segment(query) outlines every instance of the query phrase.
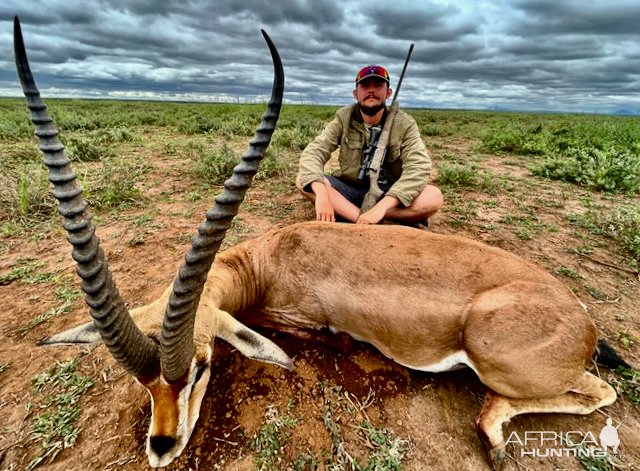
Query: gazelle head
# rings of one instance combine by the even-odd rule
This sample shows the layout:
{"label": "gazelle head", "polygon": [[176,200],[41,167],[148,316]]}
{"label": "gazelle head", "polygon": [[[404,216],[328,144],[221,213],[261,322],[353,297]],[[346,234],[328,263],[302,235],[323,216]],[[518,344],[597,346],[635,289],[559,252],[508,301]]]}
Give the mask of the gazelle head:
{"label": "gazelle head", "polygon": [[210,375],[211,348],[207,345],[198,345],[192,364],[184,378],[176,382],[170,382],[161,374],[150,380],[141,381],[150,394],[152,411],[151,418],[146,444],[146,451],[151,467],[157,467],[166,466],[183,451],[195,426]]}
{"label": "gazelle head", "polygon": [[[17,71],[25,95],[54,191],[69,241],[73,247],[72,256],[78,264],[77,272],[82,279],[82,287],[93,321],[49,338],[44,343],[81,343],[103,341],[115,359],[147,389],[151,395],[152,413],[146,448],[151,467],[166,466],[183,451],[196,423],[209,378],[214,336],[225,339],[249,357],[291,368],[292,363],[288,356],[272,342],[240,323],[227,313],[216,308],[200,305],[200,299],[207,276],[217,252],[247,190],[269,143],[279,115],[284,88],[284,73],[278,51],[267,34],[262,32],[271,53],[275,71],[271,98],[255,136],[215,203],[200,226],[169,293],[161,298],[165,303],[154,302],[129,313],[114,283],[75,175],[34,81],[27,58],[19,21],[17,16],[14,20],[14,48]],[[212,316],[214,321],[199,329],[200,336],[194,340],[194,328],[203,316],[197,314]],[[147,319],[162,319],[162,325],[139,327],[135,321],[141,316]]]}

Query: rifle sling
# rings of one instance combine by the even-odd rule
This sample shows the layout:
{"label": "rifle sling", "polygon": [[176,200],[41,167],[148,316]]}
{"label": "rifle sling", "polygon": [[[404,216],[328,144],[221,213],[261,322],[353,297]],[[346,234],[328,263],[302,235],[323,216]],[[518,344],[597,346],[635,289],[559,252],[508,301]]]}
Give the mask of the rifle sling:
{"label": "rifle sling", "polygon": [[369,170],[369,178],[370,182],[369,189],[363,201],[360,212],[362,214],[372,208],[377,203],[383,192],[379,187],[378,182],[379,176],[389,144],[391,130],[398,108],[398,102],[394,100],[387,114],[384,126],[378,141],[378,145],[374,154]]}

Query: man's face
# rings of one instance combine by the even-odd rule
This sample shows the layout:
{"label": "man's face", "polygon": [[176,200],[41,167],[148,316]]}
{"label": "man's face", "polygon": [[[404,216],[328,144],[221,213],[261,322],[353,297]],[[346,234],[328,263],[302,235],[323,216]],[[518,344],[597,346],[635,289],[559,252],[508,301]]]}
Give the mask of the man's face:
{"label": "man's face", "polygon": [[392,94],[392,90],[388,87],[388,83],[384,80],[372,77],[363,80],[357,84],[355,89],[353,92],[353,96],[361,107],[379,107],[381,104],[383,108],[386,101]]}

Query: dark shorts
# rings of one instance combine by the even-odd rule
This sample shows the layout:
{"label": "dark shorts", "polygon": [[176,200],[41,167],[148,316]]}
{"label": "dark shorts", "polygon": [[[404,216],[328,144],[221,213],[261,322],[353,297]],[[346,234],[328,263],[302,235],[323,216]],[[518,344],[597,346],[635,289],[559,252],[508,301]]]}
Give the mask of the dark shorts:
{"label": "dark shorts", "polygon": [[[336,190],[349,201],[357,207],[361,207],[365,196],[369,189],[369,180],[367,179],[365,183],[361,184],[352,182],[345,181],[333,176],[325,176],[329,181],[332,187]],[[391,185],[379,181],[378,183],[381,190],[385,193],[388,191]]]}
{"label": "dark shorts", "polygon": [[368,181],[362,185],[349,182],[349,183],[332,176],[325,176],[333,188],[337,190],[340,194],[357,207],[361,207],[365,196],[367,194],[369,187]]}

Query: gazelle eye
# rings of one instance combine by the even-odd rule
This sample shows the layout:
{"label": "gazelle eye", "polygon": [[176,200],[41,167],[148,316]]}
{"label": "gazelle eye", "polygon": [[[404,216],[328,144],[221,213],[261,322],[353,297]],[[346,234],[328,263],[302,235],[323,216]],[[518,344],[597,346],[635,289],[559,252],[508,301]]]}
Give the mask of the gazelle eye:
{"label": "gazelle eye", "polygon": [[194,384],[198,382],[199,381],[206,370],[208,366],[206,364],[202,366],[198,368],[198,370],[195,377]]}

